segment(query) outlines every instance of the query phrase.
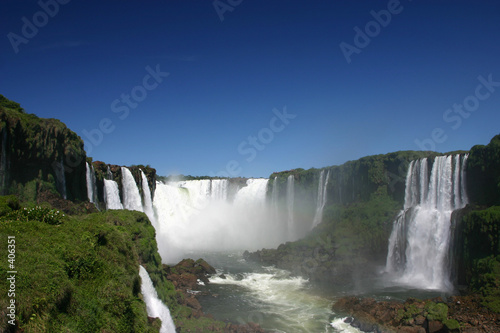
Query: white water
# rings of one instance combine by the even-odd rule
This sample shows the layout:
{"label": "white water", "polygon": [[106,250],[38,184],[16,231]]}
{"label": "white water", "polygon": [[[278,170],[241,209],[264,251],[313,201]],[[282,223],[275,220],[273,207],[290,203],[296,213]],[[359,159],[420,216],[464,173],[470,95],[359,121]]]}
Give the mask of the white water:
{"label": "white water", "polygon": [[331,326],[336,329],[337,332],[342,333],[356,333],[361,332],[356,328],[352,327],[351,325],[344,322],[347,318],[348,317],[343,317],[345,318],[338,318],[331,322]]}
{"label": "white water", "polygon": [[263,247],[271,247],[276,246],[287,239],[280,228],[279,224],[272,219],[271,211],[266,204],[267,179],[248,179],[246,186],[241,188],[235,195],[232,201],[227,197],[229,184],[227,180],[199,180],[164,183],[158,182],[156,188],[153,204],[156,214],[157,222],[157,240],[161,256],[166,263],[174,263],[193,251],[257,250]]}
{"label": "white water", "polygon": [[[251,322],[258,323],[263,329],[273,332],[289,332],[298,333],[321,332],[343,332],[337,328],[330,325],[333,316],[331,306],[335,299],[330,293],[323,290],[315,289],[309,281],[301,277],[292,276],[290,272],[273,267],[263,266],[247,261],[241,257],[241,253],[209,254],[207,260],[217,266],[217,274],[210,277],[210,283],[206,287],[211,294],[217,294],[216,298],[212,296],[201,297],[200,301],[206,312],[212,313],[219,320],[229,319],[236,323],[244,323]],[[347,332],[360,332],[354,329]]]}
{"label": "white water", "polygon": [[468,201],[465,189],[465,165],[468,155],[457,155],[436,157],[432,166],[430,178],[428,174],[428,159],[424,158],[410,163],[406,180],[405,206],[394,223],[389,243],[386,271],[394,275],[396,283],[423,289],[433,289],[450,291],[453,287],[450,280],[450,274],[448,264],[449,243],[451,236],[451,215],[453,211],[464,207]]}
{"label": "white water", "polygon": [[329,169],[327,173],[325,179],[324,171],[326,170],[322,170],[319,177],[318,186],[317,205],[312,227],[313,228],[322,222],[323,215],[323,211],[326,204],[327,196],[327,187],[330,173]]}
{"label": "white water", "polygon": [[140,193],[135,180],[129,169],[125,167],[121,167],[122,175],[123,199],[123,204],[124,208],[130,210],[134,210],[143,212],[143,208]]}
{"label": "white water", "polygon": [[98,201],[97,196],[97,188],[95,175],[95,171],[92,164],[91,164],[87,162],[86,165],[86,178],[87,192],[88,198],[91,203],[97,204]]}
{"label": "white water", "polygon": [[155,228],[156,228],[156,218],[154,212],[152,199],[147,177],[146,176],[142,170],[140,170],[141,174],[143,195],[144,201],[143,199],[144,204],[143,205],[143,210],[146,214]]}
{"label": "white water", "polygon": [[120,199],[118,184],[114,181],[112,180],[104,179],[104,198],[106,206],[106,209],[123,209],[123,206]]}
{"label": "white water", "polygon": [[143,296],[144,302],[146,303],[147,311],[149,317],[160,318],[162,322],[160,333],[176,333],[176,328],[171,316],[170,312],[168,308],[159,298],[147,271],[145,270],[143,266],[139,266],[139,273],[142,281],[141,286],[141,292]]}
{"label": "white water", "polygon": [[295,240],[296,236],[295,233],[294,210],[294,177],[293,175],[289,175],[287,179],[287,193],[286,198],[287,214],[287,229],[290,241],[291,240]]}

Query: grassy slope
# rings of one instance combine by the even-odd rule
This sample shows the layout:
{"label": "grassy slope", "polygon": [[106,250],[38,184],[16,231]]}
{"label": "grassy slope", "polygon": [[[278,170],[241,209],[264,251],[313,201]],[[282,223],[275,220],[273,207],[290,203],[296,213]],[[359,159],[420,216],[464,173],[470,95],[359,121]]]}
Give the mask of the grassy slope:
{"label": "grassy slope", "polygon": [[[159,296],[170,308],[175,323],[183,322],[183,330],[204,331],[206,327],[215,328],[223,327],[224,323],[216,322],[207,318],[192,318],[190,309],[177,303],[178,295],[170,281],[165,279],[154,236],[154,229],[144,213],[125,211],[109,211],[104,213],[64,217],[61,225],[52,225],[36,221],[17,221],[4,217],[0,218],[0,239],[6,248],[8,236],[15,236],[16,244],[16,308],[18,327],[28,332],[158,332],[159,321],[148,322],[146,308],[141,298],[138,267],[141,262],[148,271],[158,291]],[[6,251],[0,267],[0,290],[8,290],[7,275],[8,265]],[[0,331],[6,330],[6,310],[9,298],[0,297]]]}

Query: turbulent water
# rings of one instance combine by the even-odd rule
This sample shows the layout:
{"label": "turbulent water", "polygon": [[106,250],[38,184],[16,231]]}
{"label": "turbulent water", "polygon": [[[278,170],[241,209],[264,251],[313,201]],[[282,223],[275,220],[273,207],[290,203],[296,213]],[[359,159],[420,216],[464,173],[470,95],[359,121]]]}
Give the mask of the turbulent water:
{"label": "turbulent water", "polygon": [[217,267],[217,274],[210,278],[210,284],[204,288],[209,291],[209,295],[200,297],[200,301],[205,312],[213,314],[218,320],[228,320],[241,324],[252,322],[259,324],[262,328],[274,332],[287,332],[291,333],[312,332],[360,332],[344,323],[338,320],[343,317],[332,314],[331,307],[336,298],[334,294],[328,295],[312,286],[309,281],[300,277],[294,277],[287,271],[271,267],[261,266],[254,263],[246,262],[238,251],[229,253],[203,253],[208,261]]}
{"label": "turbulent water", "polygon": [[[211,277],[207,296],[200,297],[205,312],[213,314],[215,318],[238,323],[255,322],[268,330],[278,332],[358,332],[343,322],[342,314],[332,314],[331,305],[339,297],[345,295],[344,289],[337,290],[335,284],[316,289],[305,279],[291,276],[287,271],[246,262],[242,257],[242,251],[276,247],[281,243],[303,237],[299,230],[307,231],[321,222],[326,203],[329,172],[322,171],[318,176],[316,205],[310,217],[299,214],[302,201],[296,201],[294,175],[289,176],[281,185],[276,177],[268,189],[268,179],[248,179],[245,186],[231,187],[230,181],[225,179],[182,181],[165,183],[157,182],[154,199],[143,171],[138,184],[129,169],[122,167],[121,189],[109,174],[104,181],[104,197],[107,209],[131,209],[146,212],[155,228],[159,251],[164,263],[173,264],[184,258],[205,258],[219,273]],[[353,276],[353,285],[349,287],[349,294],[356,293],[384,299],[403,299],[409,296],[426,298],[437,296],[436,292],[449,291],[448,252],[450,237],[450,219],[452,211],[466,205],[465,170],[467,155],[453,155],[419,160],[411,162],[406,180],[405,205],[394,224],[391,236],[385,273],[382,279],[368,280]],[[87,181],[92,183],[92,169],[88,168]],[[302,220],[310,221],[307,227],[300,229]],[[93,187],[88,187],[88,192],[96,192]],[[387,277],[393,282],[387,284]]]}
{"label": "turbulent water", "polygon": [[449,290],[453,288],[450,278],[449,265],[449,247],[451,236],[451,215],[453,211],[464,207],[468,201],[465,188],[465,166],[468,155],[437,156],[433,163],[426,158],[421,159],[410,163],[406,179],[405,205],[394,224],[392,233],[389,240],[389,247],[386,267],[386,271],[394,275],[394,282],[419,288],[430,289]]}
{"label": "turbulent water", "polygon": [[139,273],[142,281],[141,286],[141,292],[143,296],[144,300],[146,304],[148,316],[155,318],[160,318],[162,322],[160,333],[176,333],[176,328],[172,319],[170,312],[168,308],[159,298],[147,271],[143,266],[139,266]]}

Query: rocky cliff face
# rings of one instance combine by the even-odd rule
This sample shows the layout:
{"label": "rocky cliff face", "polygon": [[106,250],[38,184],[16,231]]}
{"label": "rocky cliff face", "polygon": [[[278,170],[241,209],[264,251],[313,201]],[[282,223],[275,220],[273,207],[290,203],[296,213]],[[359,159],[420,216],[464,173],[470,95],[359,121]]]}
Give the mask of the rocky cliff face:
{"label": "rocky cliff face", "polygon": [[470,151],[467,168],[467,188],[470,201],[472,203],[485,206],[500,205],[500,134],[491,139],[489,145],[475,145]]}
{"label": "rocky cliff face", "polygon": [[11,101],[0,95],[0,194],[16,193],[24,200],[35,200],[39,193],[47,190],[59,193],[62,197],[72,200],[86,200],[85,166],[86,156],[82,139],[75,133],[68,129],[65,124],[55,119],[44,119],[31,114],[26,114],[19,104]]}

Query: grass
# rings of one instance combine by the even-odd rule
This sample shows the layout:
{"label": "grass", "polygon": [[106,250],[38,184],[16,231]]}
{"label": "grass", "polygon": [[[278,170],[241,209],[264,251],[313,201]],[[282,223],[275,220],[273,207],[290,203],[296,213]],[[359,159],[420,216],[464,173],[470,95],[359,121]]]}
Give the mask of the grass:
{"label": "grass", "polygon": [[63,216],[57,224],[44,223],[38,219],[14,219],[12,213],[0,217],[0,241],[6,249],[9,239],[15,239],[15,259],[12,263],[14,268],[10,268],[6,251],[0,266],[0,290],[9,290],[8,271],[15,270],[15,297],[0,297],[0,332],[16,331],[7,322],[7,308],[10,298],[14,298],[16,303],[16,322],[18,331],[34,332],[158,332],[160,320],[148,321],[146,307],[140,292],[139,263],[147,269],[160,297],[169,308],[175,323],[179,323],[182,332],[203,332],[209,330],[221,330],[226,324],[207,318],[194,318],[190,308],[179,305],[177,300],[180,296],[170,281],[166,280],[155,240],[155,230],[144,213],[121,210],[74,216]]}

